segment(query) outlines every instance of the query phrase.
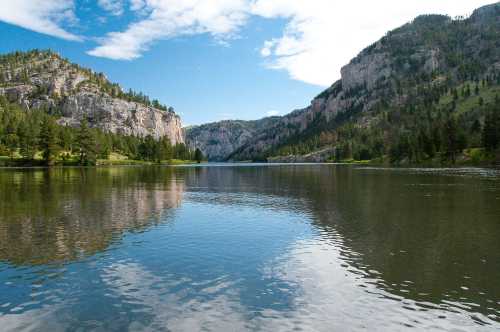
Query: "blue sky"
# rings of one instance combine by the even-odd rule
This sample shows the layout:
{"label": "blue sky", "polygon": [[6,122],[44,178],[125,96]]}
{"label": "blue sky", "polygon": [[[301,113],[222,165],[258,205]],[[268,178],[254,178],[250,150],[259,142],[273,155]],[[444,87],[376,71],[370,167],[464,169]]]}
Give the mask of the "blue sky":
{"label": "blue sky", "polygon": [[111,81],[117,82],[124,88],[143,92],[165,104],[173,106],[185,125],[199,124],[224,119],[255,119],[270,115],[284,114],[308,105],[312,98],[340,77],[340,69],[365,46],[383,36],[385,32],[402,24],[423,13],[441,13],[453,16],[470,14],[472,9],[493,2],[480,0],[411,0],[407,1],[385,0],[376,1],[352,0],[348,2],[327,0],[52,0],[0,1],[0,52],[38,48],[42,49],[51,48],[72,61],[105,73]]}

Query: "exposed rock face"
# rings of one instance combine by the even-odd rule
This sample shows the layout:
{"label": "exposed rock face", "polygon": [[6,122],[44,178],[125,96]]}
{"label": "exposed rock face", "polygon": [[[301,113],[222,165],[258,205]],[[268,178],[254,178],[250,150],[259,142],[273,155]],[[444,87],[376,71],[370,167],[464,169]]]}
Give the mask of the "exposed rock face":
{"label": "exposed rock face", "polygon": [[86,118],[89,122],[106,131],[128,135],[144,136],[151,135],[156,138],[167,136],[172,143],[184,142],[180,118],[173,112],[163,111],[137,103],[111,97],[107,95],[103,96],[95,92],[87,91],[83,91],[67,97],[61,104],[62,118],[58,121],[62,124],[77,126],[82,118]]}
{"label": "exposed rock face", "polygon": [[376,53],[363,56],[359,56],[341,69],[342,83],[342,87],[347,90],[361,86],[365,86],[369,89],[373,88],[377,82],[391,75],[390,62],[386,53]]}
{"label": "exposed rock face", "polygon": [[239,121],[228,120],[191,127],[185,129],[186,135],[186,141],[191,148],[199,148],[210,161],[222,161],[227,160],[231,153],[250,141],[258,132],[263,130],[268,127],[279,119],[278,117],[272,117],[254,121]]}
{"label": "exposed rock face", "polygon": [[233,151],[238,148],[249,140],[255,132],[254,127],[243,121],[222,121],[220,122],[193,127],[191,127],[186,129],[186,139],[192,148],[199,148],[209,160],[216,161],[222,161]]}
{"label": "exposed rock face", "polygon": [[0,93],[6,96],[10,102],[14,102],[23,106],[26,110],[35,109],[42,109],[52,114],[60,116],[58,123],[65,125],[77,126],[84,117],[90,125],[109,132],[141,136],[151,135],[156,138],[167,136],[173,144],[185,142],[180,118],[171,109],[165,110],[152,107],[139,102],[131,101],[111,95],[102,88],[103,83],[116,90],[120,88],[112,85],[103,75],[99,76],[101,85],[95,82],[95,72],[93,80],[92,72],[72,64],[53,53],[42,52],[25,63],[20,64],[15,67],[4,68],[0,67],[0,74],[3,75],[4,87],[0,87]]}

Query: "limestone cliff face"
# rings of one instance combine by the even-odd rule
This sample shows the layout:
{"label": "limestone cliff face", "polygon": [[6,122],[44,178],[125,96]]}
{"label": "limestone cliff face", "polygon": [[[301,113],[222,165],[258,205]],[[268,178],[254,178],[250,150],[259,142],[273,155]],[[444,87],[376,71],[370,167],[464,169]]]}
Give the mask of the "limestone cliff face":
{"label": "limestone cliff face", "polygon": [[151,135],[156,138],[167,136],[173,144],[184,141],[181,122],[179,116],[172,112],[160,110],[137,103],[111,97],[108,95],[102,95],[98,92],[94,91],[81,91],[64,99],[61,105],[62,116],[59,122],[66,125],[77,126],[82,118],[87,118],[89,122],[106,131],[128,135],[144,136]]}
{"label": "limestone cliff face", "polygon": [[186,135],[186,140],[189,146],[194,149],[198,147],[210,161],[225,161],[234,151],[243,146],[255,137],[255,135],[269,127],[276,122],[279,121],[279,117],[271,117],[255,121],[228,120],[206,124],[198,126],[193,126],[185,129]]}
{"label": "limestone cliff face", "polygon": [[232,152],[248,141],[255,133],[255,128],[244,121],[222,121],[219,122],[186,128],[186,139],[191,148],[199,148],[210,161],[222,161]]}
{"label": "limestone cliff face", "polygon": [[59,117],[58,122],[64,125],[77,126],[84,117],[90,125],[109,132],[141,136],[151,135],[156,138],[167,136],[173,144],[185,142],[180,117],[171,109],[160,109],[144,103],[133,101],[121,91],[118,85],[110,83],[102,74],[97,74],[70,63],[55,54],[47,52],[41,52],[34,55],[26,62],[7,67],[0,67],[0,73],[3,77],[0,93],[6,96],[9,101],[20,104],[28,111],[34,109],[42,109]]}

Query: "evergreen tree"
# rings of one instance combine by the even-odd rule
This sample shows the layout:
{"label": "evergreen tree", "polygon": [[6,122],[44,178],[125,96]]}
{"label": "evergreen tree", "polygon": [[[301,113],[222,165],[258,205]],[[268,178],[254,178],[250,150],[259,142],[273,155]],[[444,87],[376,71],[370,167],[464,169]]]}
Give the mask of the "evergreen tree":
{"label": "evergreen tree", "polygon": [[25,159],[29,160],[33,160],[35,156],[37,149],[37,134],[33,125],[29,124],[24,120],[20,125],[18,130],[19,134],[20,152],[21,156]]}
{"label": "evergreen tree", "polygon": [[455,119],[449,118],[444,125],[443,138],[443,150],[445,159],[455,164],[457,153],[464,149],[466,145],[466,139],[465,135],[461,132]]}
{"label": "evergreen tree", "polygon": [[173,159],[173,150],[172,146],[168,137],[165,136],[160,139],[159,144],[161,159],[162,160],[169,160]]}
{"label": "evergreen tree", "polygon": [[5,138],[5,145],[8,151],[10,158],[13,159],[17,150],[17,147],[19,142],[19,138],[17,134],[15,133],[8,133]]}
{"label": "evergreen tree", "polygon": [[46,116],[43,119],[41,126],[40,137],[39,139],[44,161],[49,166],[54,165],[57,157],[57,155],[60,149],[57,138],[57,129],[55,121],[50,117]]}
{"label": "evergreen tree", "polygon": [[491,112],[486,116],[485,120],[482,135],[482,144],[484,148],[488,151],[493,151],[497,149],[500,143],[500,127],[499,123],[498,116],[492,112]]}
{"label": "evergreen tree", "polygon": [[88,126],[86,119],[82,119],[80,125],[77,135],[77,143],[79,155],[79,160],[80,164],[85,166],[92,165],[96,165],[96,158],[97,146],[95,137],[93,133]]}
{"label": "evergreen tree", "polygon": [[201,160],[202,162],[204,158],[203,155],[202,151],[198,148],[196,148],[194,156],[194,159],[198,162],[196,163],[201,163]]}

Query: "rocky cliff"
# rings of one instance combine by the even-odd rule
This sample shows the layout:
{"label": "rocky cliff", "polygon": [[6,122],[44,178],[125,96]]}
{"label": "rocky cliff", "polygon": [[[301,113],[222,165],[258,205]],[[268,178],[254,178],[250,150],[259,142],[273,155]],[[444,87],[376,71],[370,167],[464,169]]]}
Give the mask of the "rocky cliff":
{"label": "rocky cliff", "polygon": [[222,161],[227,160],[230,155],[236,150],[254,138],[256,134],[272,126],[275,122],[279,121],[279,117],[271,117],[253,121],[227,120],[190,127],[185,129],[186,135],[186,141],[191,148],[199,148],[210,161]]}
{"label": "rocky cliff", "polygon": [[58,123],[74,126],[78,125],[83,117],[93,126],[106,131],[128,135],[144,136],[151,135],[156,138],[167,136],[173,144],[185,142],[180,118],[169,108],[163,107],[156,102],[152,103],[146,98],[124,93],[119,86],[108,81],[105,76],[71,63],[58,55],[49,51],[33,51],[26,53],[19,53],[15,56],[3,55],[0,64],[0,93],[6,96],[9,101],[22,105],[26,111],[33,109],[42,109],[58,117]]}

